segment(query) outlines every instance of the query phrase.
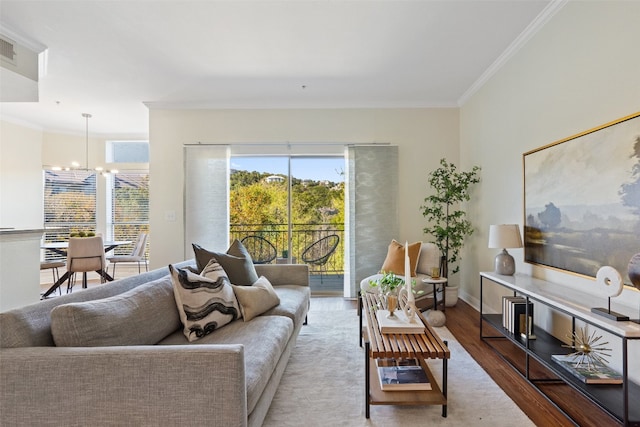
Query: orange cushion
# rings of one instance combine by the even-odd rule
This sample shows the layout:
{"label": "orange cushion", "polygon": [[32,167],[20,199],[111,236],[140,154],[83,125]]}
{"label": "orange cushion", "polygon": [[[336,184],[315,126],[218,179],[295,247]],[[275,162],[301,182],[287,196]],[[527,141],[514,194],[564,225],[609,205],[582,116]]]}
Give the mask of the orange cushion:
{"label": "orange cushion", "polygon": [[[405,274],[404,268],[405,264],[405,252],[404,245],[394,240],[388,245],[388,252],[380,272],[392,272],[403,277]],[[421,242],[416,242],[408,245],[409,258],[410,262],[411,276],[416,277],[416,268],[421,248]]]}

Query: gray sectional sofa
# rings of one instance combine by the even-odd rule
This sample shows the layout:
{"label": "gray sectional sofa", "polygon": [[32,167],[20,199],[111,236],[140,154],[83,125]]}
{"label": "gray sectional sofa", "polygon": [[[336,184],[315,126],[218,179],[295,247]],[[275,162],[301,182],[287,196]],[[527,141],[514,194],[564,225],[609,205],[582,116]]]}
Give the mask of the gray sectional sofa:
{"label": "gray sectional sofa", "polygon": [[[171,280],[166,267],[0,314],[0,426],[46,425],[85,426],[164,426],[179,425],[208,426],[260,426],[266,415],[308,311],[310,294],[307,265],[255,265],[257,273],[270,281],[280,300],[280,304],[250,321],[236,320],[190,344],[183,333],[171,289]],[[73,346],[55,346],[51,310],[63,304],[84,310],[79,317],[61,325],[79,342],[69,341]],[[96,342],[89,336],[103,325]],[[177,265],[185,268],[193,262],[185,262]],[[55,319],[53,327],[62,327]]]}

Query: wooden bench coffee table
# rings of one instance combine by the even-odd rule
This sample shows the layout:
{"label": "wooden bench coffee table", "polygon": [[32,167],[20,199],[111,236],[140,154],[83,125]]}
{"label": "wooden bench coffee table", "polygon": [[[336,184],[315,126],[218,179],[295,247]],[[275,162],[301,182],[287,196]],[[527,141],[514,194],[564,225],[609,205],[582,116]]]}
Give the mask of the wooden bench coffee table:
{"label": "wooden bench coffee table", "polygon": [[[447,365],[450,354],[446,341],[442,341],[432,328],[428,324],[420,312],[418,314],[425,326],[425,334],[381,334],[376,315],[377,309],[381,307],[381,298],[378,294],[368,293],[363,293],[363,316],[366,320],[365,355],[365,417],[370,418],[370,405],[442,405],[442,416],[447,417]],[[432,386],[432,390],[382,391],[379,383],[377,366],[375,359],[383,359],[394,358],[417,359],[427,375]],[[429,368],[426,359],[442,359],[442,389],[440,389],[436,380]]]}

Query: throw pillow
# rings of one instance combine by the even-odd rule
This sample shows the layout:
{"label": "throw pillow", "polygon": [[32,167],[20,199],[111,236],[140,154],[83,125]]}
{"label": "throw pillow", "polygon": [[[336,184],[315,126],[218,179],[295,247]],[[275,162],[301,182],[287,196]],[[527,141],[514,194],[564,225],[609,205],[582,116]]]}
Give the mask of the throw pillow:
{"label": "throw pillow", "polygon": [[416,270],[417,273],[424,274],[431,276],[433,267],[438,268],[440,264],[440,252],[436,244],[432,243],[422,243],[417,265]]}
{"label": "throw pillow", "polygon": [[213,258],[220,264],[228,276],[230,282],[236,285],[244,285],[249,286],[253,284],[258,278],[253,262],[249,253],[242,243],[236,239],[229,248],[226,253],[213,252],[209,251],[194,243],[192,244],[195,255],[197,265],[199,270],[202,271],[208,262]]}
{"label": "throw pillow", "polygon": [[281,302],[272,285],[266,277],[262,276],[251,286],[240,286],[232,285],[239,303],[242,315],[245,322],[250,320],[276,306]]}
{"label": "throw pillow", "polygon": [[51,331],[56,346],[67,347],[121,346],[132,345],[153,345],[180,328],[180,320],[173,293],[171,279],[167,276],[141,285],[121,294],[98,300],[63,304],[51,309]]}
{"label": "throw pillow", "polygon": [[169,265],[173,286],[175,300],[183,327],[183,332],[189,341],[194,341],[239,318],[239,307],[228,278],[224,270],[216,260],[211,260],[204,268],[200,276],[187,269],[182,269]]}
{"label": "throw pillow", "polygon": [[[405,262],[405,252],[404,245],[394,240],[389,244],[387,255],[380,271],[388,272],[392,272],[403,277],[405,274],[404,268]],[[410,262],[411,276],[416,277],[416,267],[421,248],[421,242],[416,242],[408,245],[408,249]]]}

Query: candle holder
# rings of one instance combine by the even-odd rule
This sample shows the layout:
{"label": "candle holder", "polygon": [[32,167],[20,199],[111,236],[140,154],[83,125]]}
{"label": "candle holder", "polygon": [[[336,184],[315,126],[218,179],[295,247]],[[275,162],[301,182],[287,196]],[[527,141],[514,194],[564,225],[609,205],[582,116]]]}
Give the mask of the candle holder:
{"label": "candle holder", "polygon": [[408,296],[410,291],[405,288],[401,288],[398,299],[400,308],[403,312],[410,323],[416,323],[416,314],[418,310],[415,303],[415,300],[410,300]]}

